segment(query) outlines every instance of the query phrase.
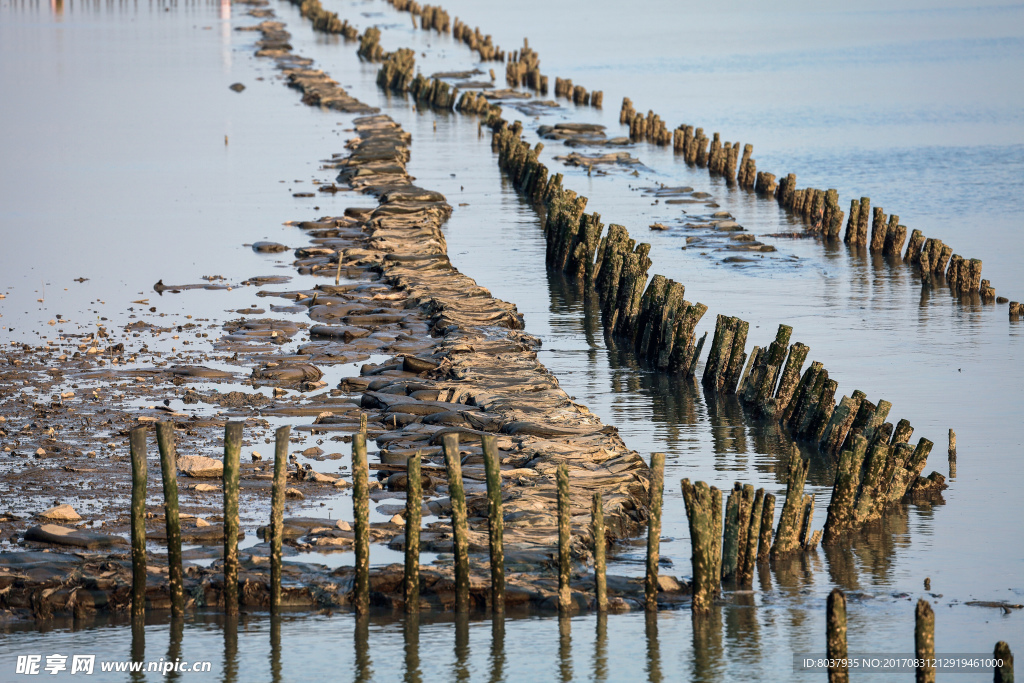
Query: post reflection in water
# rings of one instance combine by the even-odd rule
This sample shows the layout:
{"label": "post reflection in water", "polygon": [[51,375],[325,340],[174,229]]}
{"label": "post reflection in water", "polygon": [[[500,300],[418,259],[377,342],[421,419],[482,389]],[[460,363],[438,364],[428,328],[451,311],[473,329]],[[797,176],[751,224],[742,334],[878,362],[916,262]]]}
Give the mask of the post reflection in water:
{"label": "post reflection in water", "polygon": [[[170,622],[169,637],[169,641],[166,662],[175,662],[181,659],[183,633],[184,631],[184,621],[182,617],[172,618]],[[171,681],[176,681],[181,679],[181,673],[178,671],[172,671],[167,674],[166,680]]]}
{"label": "post reflection in water", "polygon": [[607,664],[607,622],[608,616],[607,612],[598,612],[596,619],[596,630],[594,664],[594,680],[599,681],[603,681],[607,680],[608,671]]}
{"label": "post reflection in water", "polygon": [[369,615],[355,615],[354,641],[355,651],[355,681],[365,682],[373,680],[372,660],[369,649]]}
{"label": "post reflection in water", "polygon": [[[131,627],[131,662],[143,662],[145,659],[145,622],[144,615],[137,615],[132,618]],[[134,682],[146,680],[142,672],[131,671],[130,680]]]}
{"label": "post reflection in water", "polygon": [[227,614],[223,623],[224,634],[224,683],[236,683],[238,676],[238,614]]}
{"label": "post reflection in water", "polygon": [[693,654],[690,680],[695,682],[716,681],[720,680],[723,667],[722,620],[721,606],[713,605],[710,612],[705,614],[692,613]]}
{"label": "post reflection in water", "polygon": [[662,675],[659,644],[658,637],[658,613],[654,611],[645,611],[646,660],[647,658],[646,668],[648,675],[648,681],[651,683],[661,683],[662,679]]}
{"label": "post reflection in water", "polygon": [[[754,593],[747,591],[742,592],[738,591],[732,595],[732,605],[726,610],[725,619],[725,626],[726,636],[731,647],[737,647],[742,653],[739,657],[744,661],[761,661],[760,634],[756,603]],[[731,655],[731,659],[737,659]]]}
{"label": "post reflection in water", "polygon": [[405,613],[403,628],[405,660],[405,671],[404,682],[409,683],[422,683],[422,672],[420,668],[419,641],[419,635],[420,617],[418,612]]}
{"label": "post reflection in water", "polygon": [[470,673],[468,664],[469,650],[469,618],[467,612],[460,612],[455,614],[455,646],[454,650],[455,658],[454,674],[457,681],[466,681],[470,680]]}
{"label": "post reflection in water", "polygon": [[499,612],[492,615],[491,630],[492,639],[491,644],[490,662],[491,666],[490,683],[496,683],[505,680],[504,668],[505,666],[505,653],[504,649],[505,633],[505,625],[504,614]]}
{"label": "post reflection in water", "polygon": [[271,615],[270,622],[270,660],[271,680],[275,683],[280,683],[282,671],[281,656],[281,619],[279,615]]}
{"label": "post reflection in water", "polygon": [[567,616],[559,616],[558,621],[559,643],[558,654],[559,652],[559,680],[564,682],[573,681],[572,645],[571,632],[571,619]]}

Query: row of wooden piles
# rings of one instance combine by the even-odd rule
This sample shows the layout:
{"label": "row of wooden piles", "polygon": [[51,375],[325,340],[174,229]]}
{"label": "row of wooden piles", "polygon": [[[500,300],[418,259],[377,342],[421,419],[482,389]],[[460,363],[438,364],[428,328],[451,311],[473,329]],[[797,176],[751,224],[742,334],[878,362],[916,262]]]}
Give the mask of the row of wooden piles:
{"label": "row of wooden piles", "polygon": [[631,340],[641,356],[650,360],[657,368],[692,376],[704,339],[695,341],[695,327],[708,308],[703,304],[684,301],[684,285],[657,274],[648,282],[650,244],[636,242],[622,225],[611,224],[606,235],[599,214],[585,214],[587,199],[563,188],[561,173],[549,177],[547,169],[538,159],[543,144],[532,147],[521,138],[522,127],[519,122],[509,125],[502,119],[493,116],[489,123],[494,131],[492,144],[499,156],[499,164],[519,191],[544,209],[547,264],[577,283],[582,289],[596,293],[606,331],[618,337]]}
{"label": "row of wooden piles", "polygon": [[564,79],[556,77],[554,95],[571,101],[578,106],[592,106],[596,108],[601,108],[603,103],[603,92],[598,90],[590,92],[582,86],[578,85],[574,85],[571,79]]}
{"label": "row of wooden piles", "polygon": [[433,30],[439,33],[451,33],[454,39],[463,43],[473,51],[477,53],[481,61],[505,61],[506,52],[494,44],[491,35],[482,34],[479,27],[471,28],[457,17],[452,19],[447,11],[439,6],[421,5],[413,0],[387,0],[396,10],[410,13],[413,17],[414,23],[419,17],[419,28],[426,30]]}
{"label": "row of wooden piles", "polygon": [[418,105],[446,111],[454,110],[470,114],[489,114],[500,115],[500,108],[490,103],[484,96],[473,91],[462,91],[438,78],[428,78],[415,72],[415,54],[411,49],[401,48],[389,54],[383,61],[377,75],[377,85],[383,89],[396,93],[410,93]]}
{"label": "row of wooden piles", "polygon": [[354,40],[359,36],[358,29],[350,24],[345,20],[340,19],[336,13],[325,10],[319,0],[288,0],[294,5],[298,5],[302,16],[311,21],[314,30],[325,33],[341,35],[348,40]]}
{"label": "row of wooden piles", "polygon": [[[629,126],[631,141],[645,141],[664,146],[670,143],[688,164],[707,168],[711,175],[724,177],[727,182],[777,200],[780,206],[800,216],[812,231],[837,240],[842,230],[844,212],[840,209],[838,191],[834,189],[796,188],[796,174],[789,174],[777,181],[775,174],[757,171],[750,144],[744,145],[740,156],[741,143],[722,142],[717,131],[709,141],[702,128],[684,124],[669,132],[663,120],[651,110],[645,116],[636,111],[631,100],[624,97],[620,114],[620,123]],[[870,252],[899,257],[906,241],[907,247],[902,259],[928,276],[943,276],[952,293],[963,295],[978,294],[984,302],[997,300],[995,290],[989,281],[981,279],[982,260],[963,258],[938,239],[925,237],[920,230],[913,230],[907,243],[907,227],[899,223],[899,216],[894,214],[887,218],[881,207],[871,209],[869,197],[851,200],[844,241],[851,246],[867,246]],[[1010,317],[1022,315],[1024,310],[1018,305],[1011,305]]]}
{"label": "row of wooden piles", "polygon": [[[887,421],[892,405],[887,400],[869,401],[863,391],[856,390],[835,403],[838,384],[818,360],[803,368],[810,349],[800,342],[789,344],[793,328],[780,324],[775,339],[765,347],[754,346],[748,356],[745,348],[749,324],[739,318],[719,315],[711,347],[702,378],[703,387],[719,395],[735,395],[758,417],[777,420],[796,440],[809,443],[822,453],[839,459],[841,468],[844,457],[853,452],[860,473],[862,465],[869,488],[877,486],[875,468],[884,468],[887,487],[882,503],[899,501],[909,490],[922,491],[945,488],[944,477],[936,472],[927,479],[919,477],[934,443],[922,437],[915,448],[908,443],[914,428],[903,418],[895,424]],[[878,517],[864,499],[864,522]],[[870,453],[869,463],[865,460],[865,453]]]}

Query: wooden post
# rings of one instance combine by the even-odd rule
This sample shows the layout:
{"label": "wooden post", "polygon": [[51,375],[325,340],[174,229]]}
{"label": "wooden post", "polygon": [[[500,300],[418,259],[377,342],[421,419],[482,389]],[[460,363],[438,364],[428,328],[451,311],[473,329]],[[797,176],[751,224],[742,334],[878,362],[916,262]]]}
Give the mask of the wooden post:
{"label": "wooden post", "polygon": [[469,579],[467,513],[462,476],[458,434],[446,434],[443,438],[444,459],[447,471],[449,490],[452,508],[452,516],[454,567],[456,602],[455,608],[457,612],[469,611]]}
{"label": "wooden post", "polygon": [[1014,679],[1013,656],[1008,644],[1004,641],[1000,641],[995,645],[994,652],[994,658],[1001,661],[1001,665],[995,667],[994,674],[994,683],[1013,683]]}
{"label": "wooden post", "polygon": [[774,494],[766,493],[764,497],[762,506],[757,555],[757,560],[760,562],[768,559],[771,551],[775,504],[776,500]]}
{"label": "wooden post", "polygon": [[863,436],[856,436],[853,447],[841,452],[832,494],[828,508],[824,534],[827,543],[832,542],[852,525],[855,501],[860,482],[861,470],[869,442]]}
{"label": "wooden post", "polygon": [[652,453],[650,466],[651,476],[648,529],[646,571],[645,584],[645,606],[647,611],[657,611],[658,575],[662,511],[664,486],[664,475],[665,453]]}
{"label": "wooden post", "polygon": [[594,492],[592,506],[592,531],[594,542],[595,597],[597,610],[601,612],[606,612],[608,608],[606,574],[606,551],[605,528],[602,497],[599,491]]}
{"label": "wooden post", "polygon": [[225,610],[228,615],[238,614],[238,573],[239,569],[238,550],[239,508],[239,472],[243,422],[228,422],[225,426],[224,446],[225,450],[223,466],[224,522],[224,598]]}
{"label": "wooden post", "polygon": [[924,664],[917,667],[916,672],[916,683],[935,683],[935,669],[931,663],[935,656],[934,632],[935,618],[934,613],[929,603],[924,599],[920,599],[917,604],[915,612],[915,658],[919,660],[926,660]]}
{"label": "wooden post", "polygon": [[133,429],[130,433],[130,449],[132,470],[131,519],[131,551],[133,576],[132,587],[132,602],[131,613],[133,617],[143,617],[145,610],[147,571],[145,510],[148,478],[147,451],[146,443],[147,429],[144,425]]}
{"label": "wooden post", "polygon": [[797,447],[793,445],[788,470],[787,494],[780,517],[779,523],[771,553],[773,558],[781,556],[799,549],[799,545],[803,507],[803,490],[810,461],[803,460]]}
{"label": "wooden post", "polygon": [[504,612],[505,591],[503,540],[503,520],[500,463],[500,457],[495,435],[482,436],[482,446],[485,464],[488,499],[489,541],[491,572],[491,596],[492,610],[496,612]]}
{"label": "wooden post", "polygon": [[692,610],[695,614],[710,613],[714,599],[720,588],[721,563],[722,515],[722,494],[717,488],[708,486],[705,482],[690,483],[689,479],[682,479],[681,484],[688,520],[692,548],[691,557],[693,584]]}
{"label": "wooden post", "polygon": [[270,540],[270,604],[272,616],[280,612],[282,589],[281,585],[282,563],[283,518],[287,468],[288,445],[291,430],[290,426],[282,426],[275,431],[275,457],[271,501]]}
{"label": "wooden post", "polygon": [[[832,662],[846,659],[848,654],[847,645],[847,626],[846,601],[844,593],[835,587],[829,595],[827,602],[827,649],[826,658]],[[828,677],[829,683],[848,683],[849,679],[848,666],[830,665],[828,669]]]}
{"label": "wooden post", "polygon": [[570,541],[571,525],[568,472],[566,463],[560,463],[557,470],[557,508],[558,530],[558,564],[559,570],[558,593],[558,607],[560,613],[567,614],[571,608],[570,572],[571,568]]}
{"label": "wooden post", "polygon": [[949,441],[948,442],[948,455],[950,459],[955,459],[957,454],[956,435],[955,431],[953,429],[949,429],[948,434]]}
{"label": "wooden post", "polygon": [[721,578],[723,584],[734,583],[738,560],[739,531],[741,510],[742,485],[736,482],[727,499],[724,522],[724,530],[722,542],[722,574]]}
{"label": "wooden post", "polygon": [[355,540],[355,574],[353,604],[357,615],[369,614],[369,566],[370,560],[368,468],[365,431],[353,435],[352,449],[353,503]]}
{"label": "wooden post", "polygon": [[176,470],[176,457],[174,427],[173,422],[159,422],[157,426],[157,436],[161,459],[161,465],[165,504],[164,502],[167,541],[168,545],[168,575],[172,617],[181,617],[184,613],[184,601],[180,527]]}
{"label": "wooden post", "polygon": [[752,586],[753,570],[757,560],[761,524],[763,513],[764,489],[757,489],[754,500],[749,512],[749,523],[745,537],[741,541],[744,547],[740,555],[741,559],[737,571],[737,585],[742,588]]}
{"label": "wooden post", "polygon": [[407,487],[405,539],[404,589],[405,609],[407,613],[418,612],[420,604],[420,580],[419,576],[420,534],[422,519],[422,493],[421,454],[418,452],[407,458]]}

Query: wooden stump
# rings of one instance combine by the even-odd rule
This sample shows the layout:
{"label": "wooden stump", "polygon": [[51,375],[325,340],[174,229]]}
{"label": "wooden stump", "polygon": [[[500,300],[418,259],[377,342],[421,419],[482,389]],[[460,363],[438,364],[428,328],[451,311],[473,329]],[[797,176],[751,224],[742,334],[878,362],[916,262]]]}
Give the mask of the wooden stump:
{"label": "wooden stump", "polygon": [[704,482],[690,483],[689,479],[683,479],[681,483],[691,539],[691,555],[693,590],[692,609],[695,614],[710,613],[715,596],[719,593],[721,570],[722,508],[722,494],[716,487],[710,487]]}

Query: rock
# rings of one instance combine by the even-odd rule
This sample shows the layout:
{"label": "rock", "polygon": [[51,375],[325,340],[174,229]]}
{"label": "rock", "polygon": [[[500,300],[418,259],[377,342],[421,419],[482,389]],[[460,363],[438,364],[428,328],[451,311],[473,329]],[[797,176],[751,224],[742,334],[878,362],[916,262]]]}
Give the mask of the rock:
{"label": "rock", "polygon": [[342,478],[336,479],[333,484],[334,487],[342,489],[351,487],[351,483],[346,480]]}
{"label": "rock", "polygon": [[352,529],[351,525],[347,521],[339,519],[336,524],[337,528],[344,531],[351,531]]}
{"label": "rock", "polygon": [[320,483],[328,483],[332,484],[335,482],[335,478],[312,469],[308,469],[304,475],[304,480]]}
{"label": "rock", "polygon": [[253,462],[258,462],[262,461],[262,455],[256,451],[253,451],[251,455],[252,461]]}
{"label": "rock", "polygon": [[325,452],[318,447],[313,447],[305,449],[301,454],[306,457],[316,457],[321,455]]}
{"label": "rock", "polygon": [[217,492],[221,490],[221,487],[215,485],[202,483],[192,486],[192,490],[199,492]]}
{"label": "rock", "polygon": [[245,90],[246,86],[239,82],[237,82],[230,85],[228,88],[237,93],[239,93]]}
{"label": "rock", "polygon": [[252,244],[251,247],[253,251],[261,253],[277,253],[289,250],[287,246],[279,243],[268,241],[259,241]]}
{"label": "rock", "polygon": [[664,592],[680,592],[683,588],[679,581],[675,578],[671,576],[659,573],[658,580],[659,591]]}
{"label": "rock", "polygon": [[197,528],[208,527],[213,526],[203,518],[198,518],[194,521]]}
{"label": "rock", "polygon": [[48,509],[38,515],[39,517],[61,521],[77,521],[82,519],[80,515],[68,504],[62,504]]}
{"label": "rock", "polygon": [[79,547],[89,549],[108,547],[116,545],[127,545],[127,539],[91,531],[77,530],[66,527],[50,524],[45,524],[28,529],[25,535],[25,540]]}
{"label": "rock", "polygon": [[664,231],[669,229],[669,227],[661,223],[654,223],[649,226],[650,230],[655,230]]}
{"label": "rock", "polygon": [[395,514],[389,521],[393,524],[400,526],[405,526],[406,523],[403,517],[399,514]]}
{"label": "rock", "polygon": [[286,498],[292,498],[301,500],[305,498],[302,492],[297,489],[292,487],[293,488],[287,488],[285,492]]}
{"label": "rock", "polygon": [[179,456],[177,459],[177,467],[178,471],[190,477],[203,478],[222,477],[223,473],[223,465],[222,461],[212,458],[200,456]]}
{"label": "rock", "polygon": [[42,458],[46,456],[46,450],[41,447],[35,451],[35,457],[40,458]]}

